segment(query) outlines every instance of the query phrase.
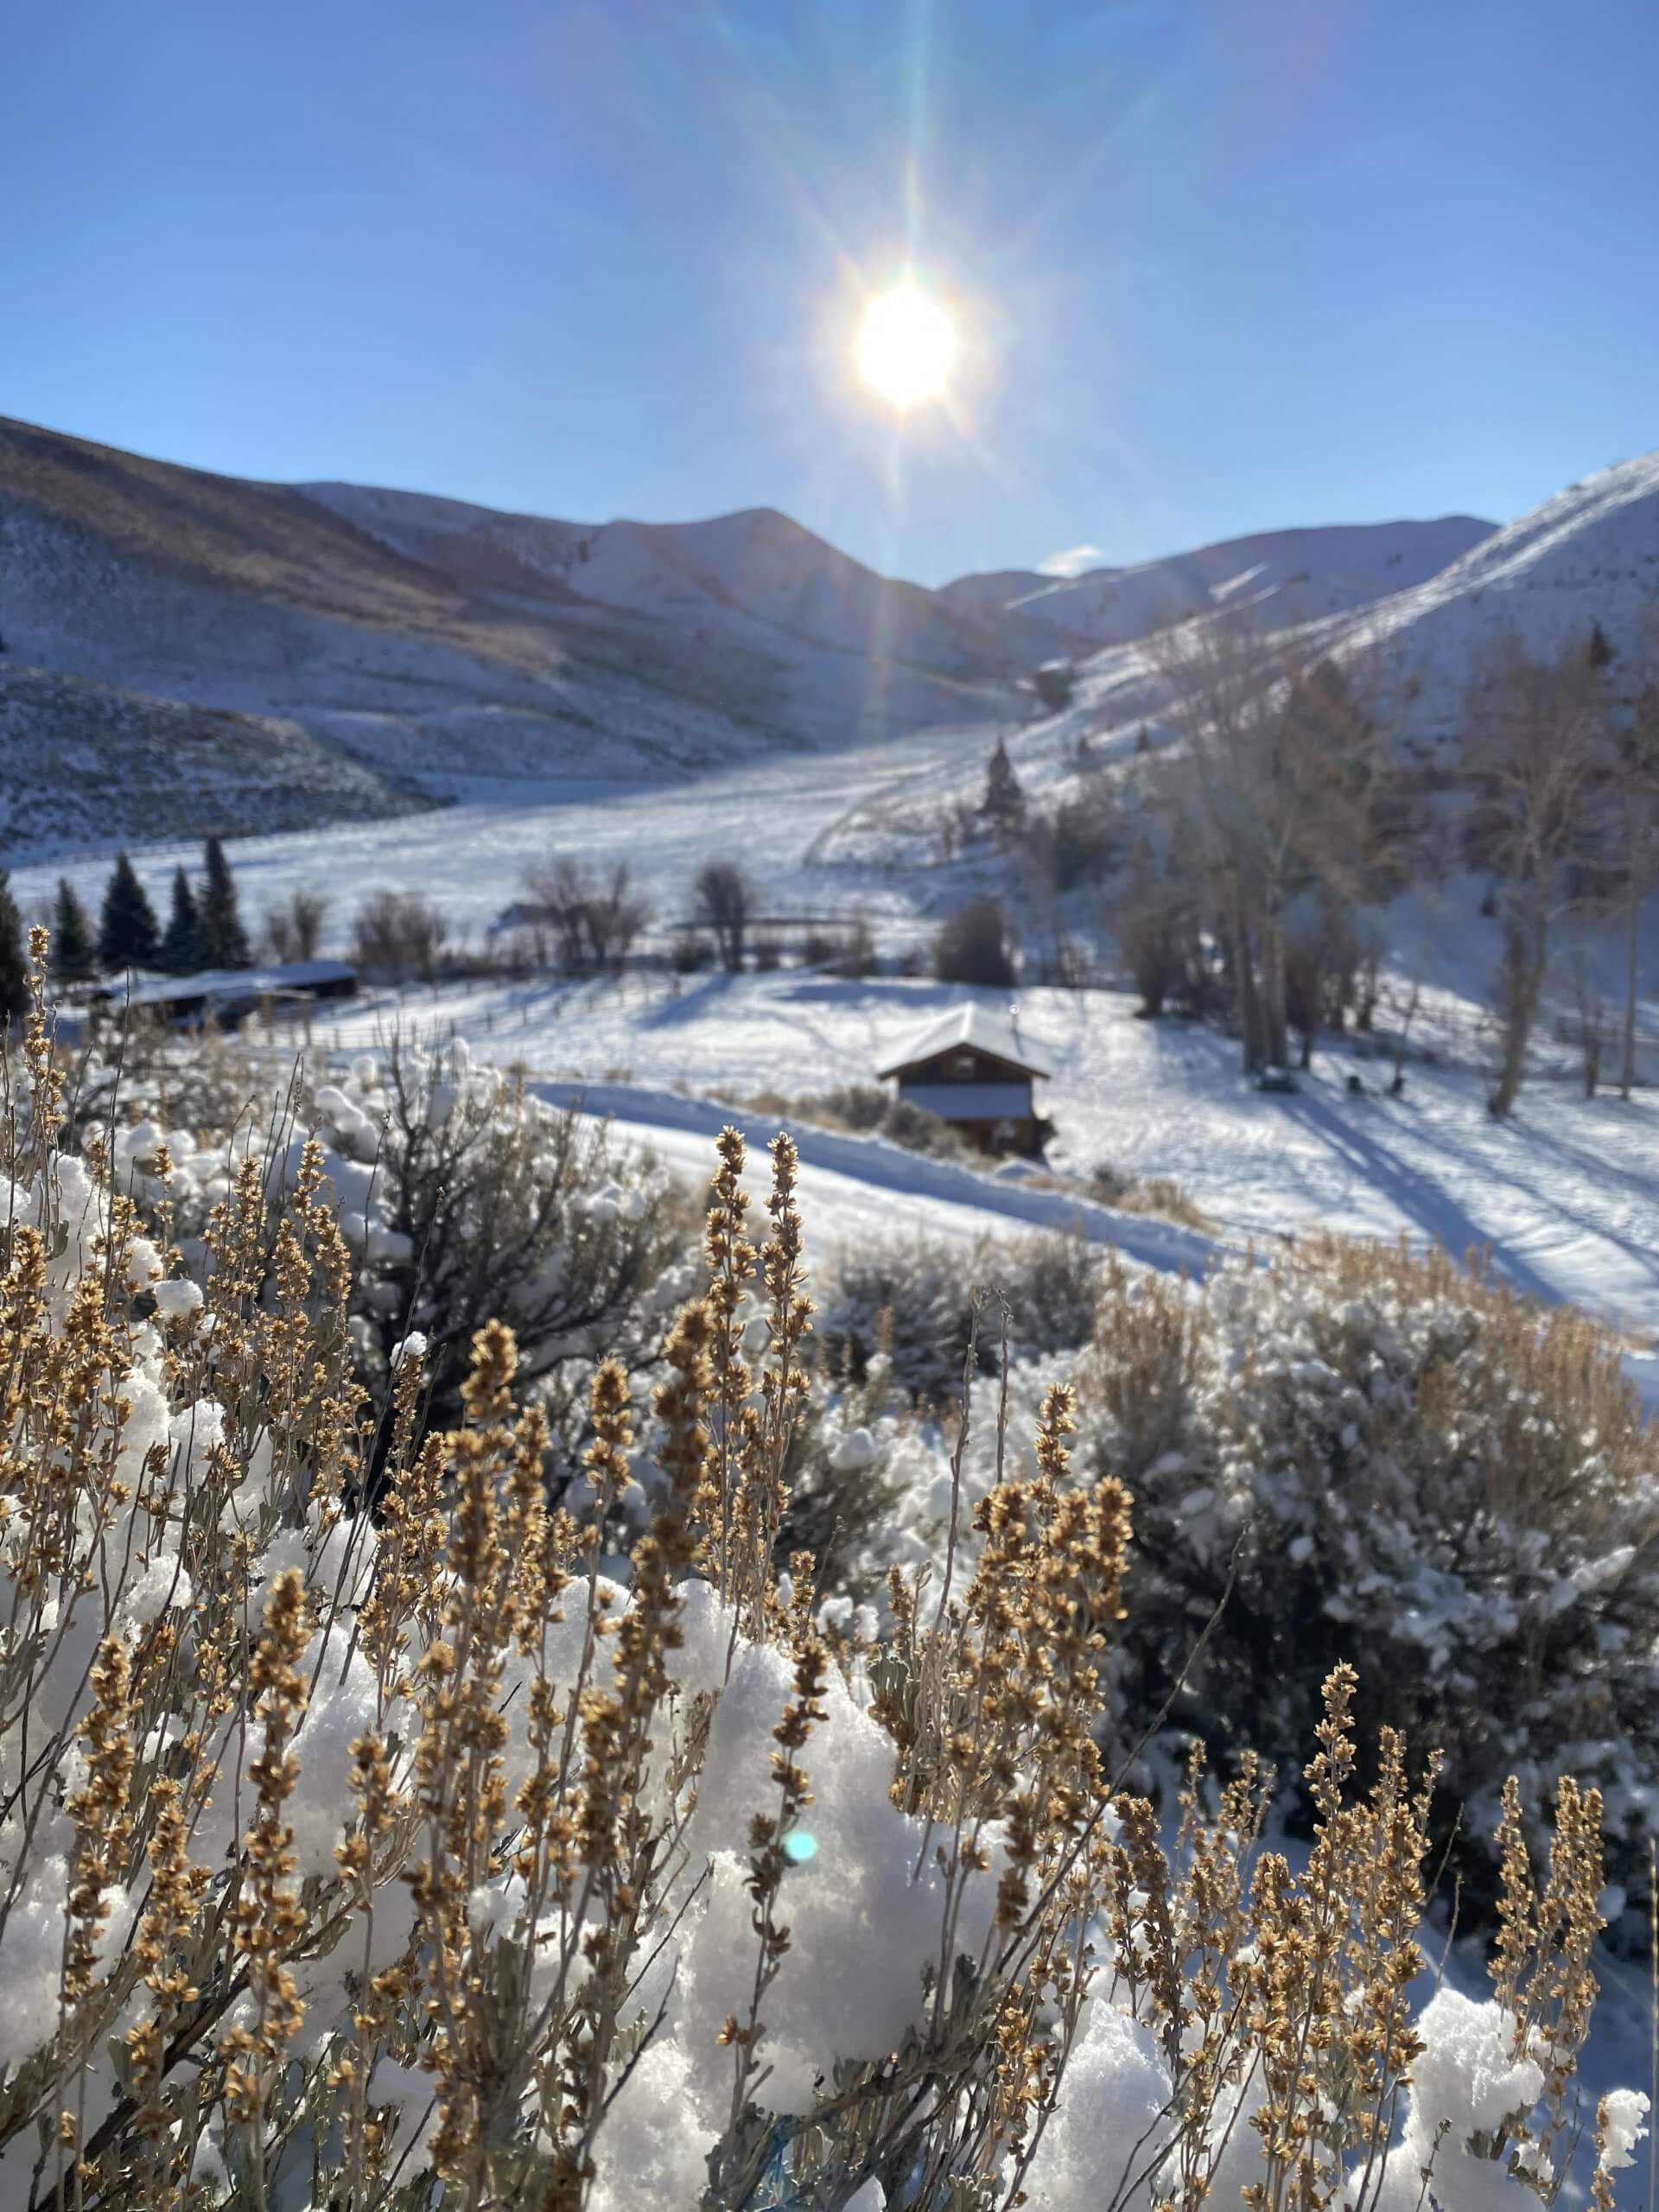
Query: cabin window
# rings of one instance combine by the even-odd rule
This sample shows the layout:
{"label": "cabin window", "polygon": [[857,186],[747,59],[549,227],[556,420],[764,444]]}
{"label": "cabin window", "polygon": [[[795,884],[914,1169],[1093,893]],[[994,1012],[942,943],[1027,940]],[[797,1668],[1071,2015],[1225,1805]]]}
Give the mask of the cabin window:
{"label": "cabin window", "polygon": [[950,1064],[950,1074],[956,1080],[969,1080],[974,1077],[976,1071],[976,1061],[972,1052],[963,1051],[953,1055]]}

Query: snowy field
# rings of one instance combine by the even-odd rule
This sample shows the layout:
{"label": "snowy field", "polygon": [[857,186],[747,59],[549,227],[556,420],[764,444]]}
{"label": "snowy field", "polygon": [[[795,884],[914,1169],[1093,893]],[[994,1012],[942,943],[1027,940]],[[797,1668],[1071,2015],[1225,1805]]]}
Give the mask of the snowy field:
{"label": "snowy field", "polygon": [[[1084,1175],[1097,1161],[1136,1179],[1174,1178],[1227,1243],[1264,1242],[1311,1229],[1441,1243],[1455,1253],[1488,1248],[1501,1274],[1535,1296],[1575,1301],[1617,1320],[1639,1339],[1659,1332],[1659,1103],[1652,1091],[1586,1102],[1566,1071],[1532,1083],[1509,1124],[1491,1122],[1478,1066],[1413,1064],[1403,1098],[1385,1096],[1388,1066],[1338,1045],[1320,1050],[1295,1096],[1262,1096],[1238,1075],[1235,1045],[1194,1024],[1139,1021],[1122,992],[1036,990],[980,995],[1014,1018],[1022,1040],[1054,1071],[1037,1097],[1058,1127],[1049,1154],[1056,1167]],[[320,1046],[360,1050],[392,1029],[464,1038],[477,1057],[521,1067],[563,1099],[582,1098],[693,1170],[708,1159],[708,1137],[726,1116],[704,1101],[744,1102],[763,1092],[791,1096],[873,1079],[875,1066],[963,992],[954,987],[887,977],[854,982],[797,970],[772,975],[439,989],[344,1007],[315,1031]],[[864,1140],[805,1136],[809,1200],[820,1199],[819,1236],[929,1233],[958,1239],[1029,1229],[1036,1195],[1010,1175],[975,1175]],[[1184,1249],[1152,1264],[1193,1265],[1197,1249]],[[1116,1234],[1113,1217],[1082,1224],[1090,1235]],[[757,1139],[772,1126],[764,1115],[748,1116]]]}
{"label": "snowy field", "polygon": [[[881,808],[921,804],[963,785],[976,788],[997,731],[971,724],[836,754],[797,755],[645,789],[610,785],[538,785],[507,802],[487,785],[468,803],[412,817],[236,841],[231,850],[244,910],[252,918],[296,889],[319,890],[331,898],[328,950],[344,948],[357,902],[378,887],[417,891],[442,906],[454,929],[477,942],[522,890],[525,868],[568,854],[601,866],[625,860],[662,921],[689,912],[696,870],[712,855],[736,857],[794,912],[849,913],[855,904],[882,922],[917,913],[919,887],[898,855],[856,866],[836,848],[842,827]],[[12,886],[25,913],[47,915],[59,874],[65,873],[95,911],[110,866],[107,856],[16,869]],[[199,868],[200,841],[151,845],[132,856],[152,899],[163,914],[175,867]],[[1057,742],[1045,729],[1045,753]]]}

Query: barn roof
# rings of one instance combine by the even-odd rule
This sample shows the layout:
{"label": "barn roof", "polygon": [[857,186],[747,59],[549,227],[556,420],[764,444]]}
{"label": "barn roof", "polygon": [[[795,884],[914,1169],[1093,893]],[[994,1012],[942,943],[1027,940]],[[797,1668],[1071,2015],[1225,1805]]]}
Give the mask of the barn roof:
{"label": "barn roof", "polygon": [[239,999],[293,989],[302,991],[332,982],[356,982],[356,969],[347,962],[320,959],[237,969],[212,969],[181,976],[148,976],[128,985],[125,979],[104,985],[92,995],[101,999],[123,1001],[133,1006],[160,1005],[197,999]]}
{"label": "barn roof", "polygon": [[969,1047],[1006,1062],[1035,1077],[1046,1077],[1050,1071],[1021,1045],[1011,1022],[969,1001],[952,1009],[909,1040],[902,1052],[890,1057],[875,1072],[883,1078],[956,1048]]}

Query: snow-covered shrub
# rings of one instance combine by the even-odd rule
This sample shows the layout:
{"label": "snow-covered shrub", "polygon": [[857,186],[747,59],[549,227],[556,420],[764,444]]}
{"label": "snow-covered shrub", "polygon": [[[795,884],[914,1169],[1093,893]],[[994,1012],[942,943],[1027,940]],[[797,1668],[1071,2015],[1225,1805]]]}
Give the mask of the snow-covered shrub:
{"label": "snow-covered shrub", "polygon": [[895,1453],[898,1436],[912,1420],[907,1397],[892,1382],[890,1361],[879,1352],[869,1360],[861,1380],[842,1377],[828,1389],[821,1380],[802,1405],[786,1470],[790,1494],[776,1549],[780,1570],[793,1554],[805,1550],[815,1556],[818,1587],[839,1599],[864,1603],[874,1598],[897,1554],[889,1539],[901,1500],[902,1462]]}
{"label": "snow-covered shrub", "polygon": [[[229,1038],[162,1038],[137,1032],[109,1063],[94,1058],[76,1072],[70,1136],[108,1138],[119,1183],[151,1223],[178,1240],[198,1276],[208,1262],[201,1230],[247,1159],[257,1160],[268,1200],[276,1205],[294,1181],[308,1139],[321,1143],[323,1197],[336,1211],[353,1262],[348,1301],[361,1378],[384,1389],[398,1344],[420,1335],[434,1419],[455,1418],[467,1344],[486,1319],[501,1318],[516,1330],[522,1382],[546,1398],[556,1421],[582,1403],[593,1363],[607,1351],[634,1361],[659,1347],[671,1308],[690,1280],[690,1236],[683,1202],[666,1176],[628,1158],[601,1124],[543,1103],[494,1068],[474,1065],[464,1042],[430,1051],[396,1039],[332,1080],[317,1082],[306,1065]],[[168,1175],[154,1173],[165,1130]]]}
{"label": "snow-covered shrub", "polygon": [[184,1033],[142,1008],[118,1007],[93,1017],[92,1039],[67,1073],[62,1141],[67,1148],[78,1146],[85,1131],[147,1118],[172,1135],[220,1142],[251,1117],[264,1122],[286,1087],[286,1077],[261,1067],[263,1056],[243,1033],[226,1033],[210,1027]]}
{"label": "snow-covered shrub", "polygon": [[1247,1743],[1294,1772],[1323,1672],[1351,1657],[1369,1681],[1368,1721],[1387,1714],[1444,1749],[1443,1802],[1470,1839],[1490,1834],[1503,1777],[1515,1770],[1535,1804],[1564,1764],[1594,1777],[1605,1791],[1615,1862],[1642,1860],[1659,1777],[1659,1441],[1625,1380],[1614,1334],[1568,1309],[1541,1310],[1447,1258],[1331,1242],[1306,1246],[1271,1267],[1230,1266],[1202,1290],[1115,1271],[1082,1381],[1087,1464],[1121,1473],[1135,1491],[1140,1548],[1124,1664],[1131,1707],[1155,1711],[1212,1609],[1229,1595],[1173,1717],[1213,1743]]}
{"label": "snow-covered shrub", "polygon": [[888,1099],[878,1126],[880,1134],[894,1143],[927,1156],[964,1161],[972,1156],[958,1134],[944,1118],[909,1100],[896,1095]]}
{"label": "snow-covered shrub", "polygon": [[[1044,1231],[1020,1240],[985,1240],[972,1248],[920,1242],[906,1247],[880,1247],[842,1255],[823,1299],[818,1333],[829,1353],[860,1376],[878,1351],[889,1357],[891,1377],[915,1398],[941,1408],[959,1395],[971,1336],[977,1372],[995,1373],[1001,1359],[1004,1307],[1008,1357],[1017,1363],[1084,1346],[1093,1332],[1101,1281],[1100,1255],[1081,1238]],[[997,1312],[975,1320],[973,1286],[994,1294]]]}
{"label": "snow-covered shrub", "polygon": [[545,1106],[493,1067],[474,1065],[461,1039],[434,1053],[394,1039],[382,1056],[362,1063],[355,1077],[306,1094],[302,1120],[327,1143],[329,1185],[372,1279],[359,1305],[375,1373],[386,1373],[396,1345],[413,1332],[423,1336],[435,1418],[455,1415],[466,1349],[484,1322],[499,1318],[514,1329],[523,1381],[548,1387],[564,1366],[581,1375],[605,1351],[633,1362],[660,1344],[668,1311],[690,1276],[676,1268],[688,1250],[684,1219],[675,1189],[664,1174],[626,1160],[607,1130],[583,1116]]}

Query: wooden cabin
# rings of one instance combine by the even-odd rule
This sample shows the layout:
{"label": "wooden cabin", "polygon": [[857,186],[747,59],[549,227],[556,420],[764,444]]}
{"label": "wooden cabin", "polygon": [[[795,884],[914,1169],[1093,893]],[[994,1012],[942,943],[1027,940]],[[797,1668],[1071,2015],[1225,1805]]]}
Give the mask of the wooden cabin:
{"label": "wooden cabin", "polygon": [[1020,1042],[1011,1022],[973,1003],[954,1010],[915,1038],[899,1056],[876,1070],[880,1079],[895,1083],[898,1096],[946,1121],[969,1141],[988,1152],[1037,1155],[1050,1126],[1035,1112],[1032,1084],[1050,1073]]}

